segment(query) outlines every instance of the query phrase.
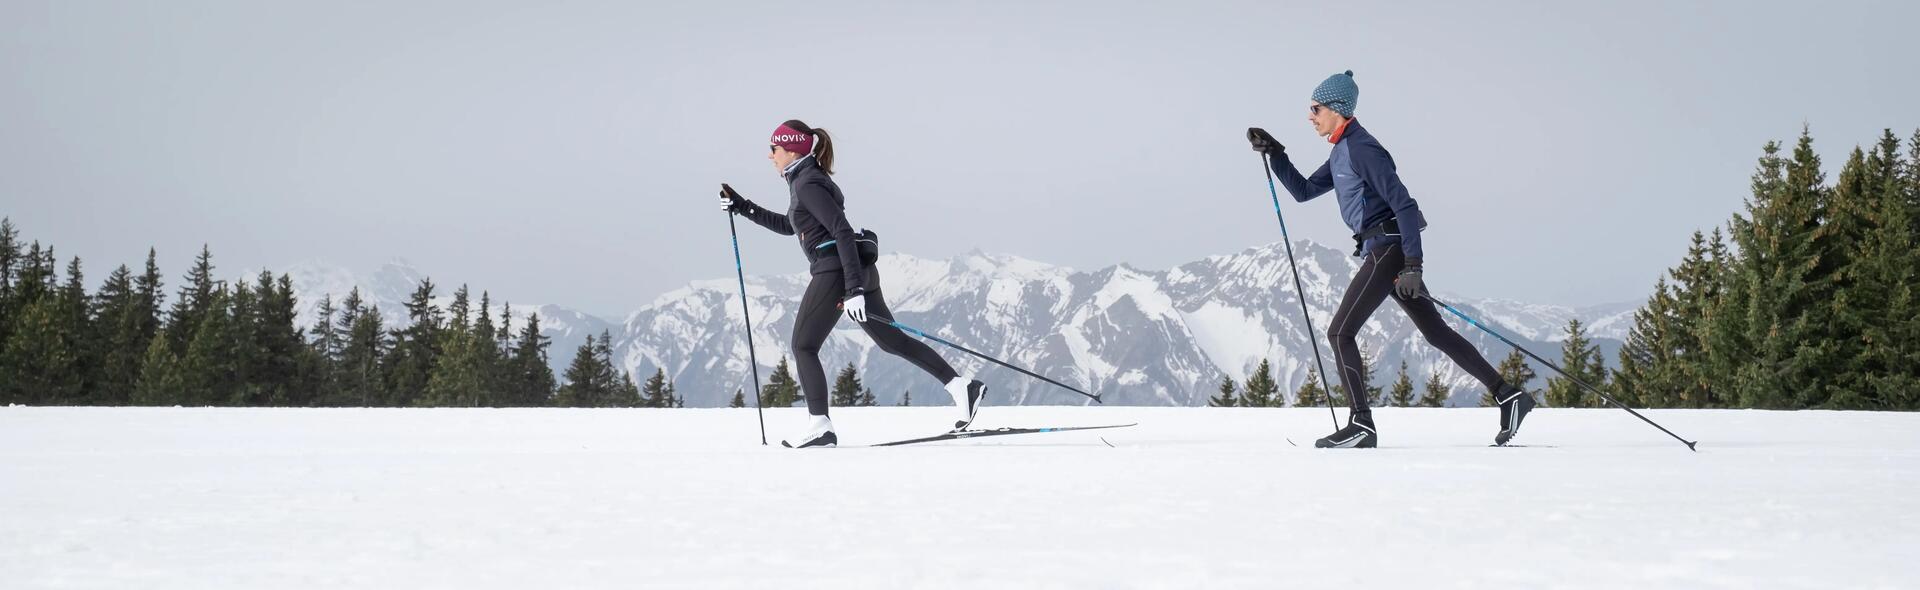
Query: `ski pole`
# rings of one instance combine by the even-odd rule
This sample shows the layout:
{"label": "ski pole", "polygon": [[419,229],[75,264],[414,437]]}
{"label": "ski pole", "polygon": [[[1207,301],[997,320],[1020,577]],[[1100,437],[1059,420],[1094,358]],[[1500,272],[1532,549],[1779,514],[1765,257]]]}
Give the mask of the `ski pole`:
{"label": "ski pole", "polygon": [[[1283,235],[1283,241],[1292,273],[1301,307],[1303,319],[1307,327],[1307,334],[1321,378],[1328,379],[1327,383],[1333,383],[1329,373],[1325,370],[1318,346],[1317,332],[1312,323],[1291,243],[1277,195],[1269,156],[1262,153],[1263,172],[1267,178],[1275,212]],[[1333,397],[1330,393],[1326,398],[1330,416],[1336,429],[1340,428],[1334,408]]]}
{"label": "ski pole", "polygon": [[742,297],[743,318],[745,325],[747,342],[749,346],[750,366],[753,375],[755,390],[754,406],[759,420],[760,433],[763,446],[767,444],[763,411],[761,401],[762,392],[758,373],[757,356],[752,340],[750,312],[744,280],[744,274],[738,242],[737,229],[733,213],[725,212],[729,221],[729,226],[736,265],[736,273]]}
{"label": "ski pole", "polygon": [[1688,446],[1690,450],[1698,451],[1695,447],[1698,441],[1688,441],[1597,388],[1569,374],[1560,367],[1511,340],[1452,306],[1428,294],[1425,297],[1472,325],[1493,336],[1553,370],[1585,390],[1626,411]]}
{"label": "ski pole", "polygon": [[942,344],[1013,370],[1056,386],[1069,390],[1087,397],[1098,403],[1104,403],[1100,395],[1091,394],[1022,368],[1008,363],[958,344],[926,333],[920,330],[886,317],[869,314],[869,320],[881,321],[908,333]]}

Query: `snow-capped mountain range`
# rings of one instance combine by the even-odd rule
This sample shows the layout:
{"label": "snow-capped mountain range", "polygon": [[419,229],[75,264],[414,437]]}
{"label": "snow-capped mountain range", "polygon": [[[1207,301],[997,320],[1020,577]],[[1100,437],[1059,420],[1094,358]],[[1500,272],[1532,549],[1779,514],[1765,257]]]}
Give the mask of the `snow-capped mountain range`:
{"label": "snow-capped mountain range", "polygon": [[[1010,256],[975,252],[942,261],[889,253],[880,260],[881,285],[898,321],[1104,396],[1108,404],[1203,406],[1226,374],[1241,382],[1264,357],[1272,361],[1276,378],[1289,394],[1303,382],[1313,361],[1283,246],[1277,242],[1160,271],[1142,270],[1123,264],[1088,272]],[[530,311],[540,313],[542,332],[554,339],[551,362],[560,374],[588,335],[611,332],[617,360],[639,380],[663,368],[691,406],[724,406],[737,389],[752,390],[738,285],[731,277],[694,283],[659,296],[618,323],[557,305],[514,305],[515,329]],[[1544,356],[1556,359],[1567,319],[1580,317],[1610,361],[1630,324],[1635,304],[1611,304],[1584,308],[1451,296],[1449,301]],[[300,325],[310,326],[322,296],[341,298],[356,285],[368,301],[378,304],[390,327],[405,325],[404,301],[426,274],[401,260],[364,275],[315,261],[288,268],[301,304]],[[1452,405],[1476,405],[1480,386],[1422,340],[1406,317],[1389,302],[1367,325],[1359,339],[1376,359],[1376,385],[1385,389],[1403,359],[1417,387],[1434,370],[1455,389]],[[907,363],[879,353],[854,324],[843,322],[822,352],[829,374],[852,362],[882,404],[894,403],[911,390],[916,406],[950,403],[939,384]],[[746,278],[762,383],[782,358],[791,359],[790,330],[808,275],[798,274]],[[1359,260],[1338,250],[1303,240],[1294,245],[1323,357],[1332,363],[1323,332]],[[1085,398],[933,343],[933,347],[964,373],[972,373],[995,386],[992,404],[1083,404]],[[1455,320],[1454,324],[1495,364],[1509,352],[1504,344]],[[436,278],[442,307],[459,283]]]}

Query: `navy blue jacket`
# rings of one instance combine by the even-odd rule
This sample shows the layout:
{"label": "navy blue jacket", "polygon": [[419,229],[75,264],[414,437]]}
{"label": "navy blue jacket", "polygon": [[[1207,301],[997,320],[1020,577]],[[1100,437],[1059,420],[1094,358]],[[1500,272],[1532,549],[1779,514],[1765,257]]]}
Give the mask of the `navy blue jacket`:
{"label": "navy blue jacket", "polygon": [[1325,163],[1311,177],[1303,177],[1283,153],[1272,159],[1272,166],[1280,181],[1297,202],[1309,201],[1331,190],[1336,191],[1342,218],[1355,235],[1391,219],[1401,228],[1401,235],[1376,237],[1367,240],[1362,248],[1369,251],[1376,246],[1397,241],[1410,265],[1418,265],[1423,258],[1419,232],[1427,225],[1417,203],[1399,179],[1392,156],[1355,118],[1349,121]]}
{"label": "navy blue jacket", "polygon": [[813,275],[841,272],[848,296],[866,293],[866,273],[858,252],[857,234],[845,216],[843,195],[837,185],[818,165],[810,155],[794,163],[784,174],[790,186],[790,202],[787,215],[776,213],[750,202],[743,204],[742,215],[762,226],[782,235],[797,235]]}

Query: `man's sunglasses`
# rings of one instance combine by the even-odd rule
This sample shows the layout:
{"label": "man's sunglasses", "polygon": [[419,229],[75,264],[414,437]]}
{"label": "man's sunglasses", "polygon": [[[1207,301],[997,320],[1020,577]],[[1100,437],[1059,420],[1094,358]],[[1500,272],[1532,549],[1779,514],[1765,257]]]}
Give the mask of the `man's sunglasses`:
{"label": "man's sunglasses", "polygon": [[[1312,115],[1318,115],[1322,109],[1329,109],[1332,107],[1318,104],[1314,104],[1309,107],[1310,113]],[[1336,103],[1343,101],[1335,101]]]}

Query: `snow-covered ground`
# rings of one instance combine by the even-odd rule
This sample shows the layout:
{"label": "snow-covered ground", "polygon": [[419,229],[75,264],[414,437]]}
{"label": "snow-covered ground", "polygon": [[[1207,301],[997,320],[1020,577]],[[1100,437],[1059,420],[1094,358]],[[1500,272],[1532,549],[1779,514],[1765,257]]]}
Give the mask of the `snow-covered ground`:
{"label": "snow-covered ground", "polygon": [[[1385,448],[1372,451],[1319,451],[1289,446],[1283,437],[1305,444],[1331,428],[1324,409],[989,407],[982,416],[989,425],[1063,425],[1139,421],[1135,429],[1032,435],[920,446],[797,451],[758,445],[753,410],[326,410],[35,408],[0,408],[0,588],[546,588],[550,587],[829,588],[1296,588],[1365,586],[1439,588],[1915,588],[1920,580],[1920,414],[1657,411],[1648,414],[1703,444],[1696,454],[1618,410],[1544,410],[1531,418],[1517,448],[1489,448],[1495,413],[1483,409],[1379,410]],[[950,419],[951,408],[863,408],[836,411],[844,442],[858,444],[926,434]],[[800,423],[799,409],[766,413],[776,438]]]}

